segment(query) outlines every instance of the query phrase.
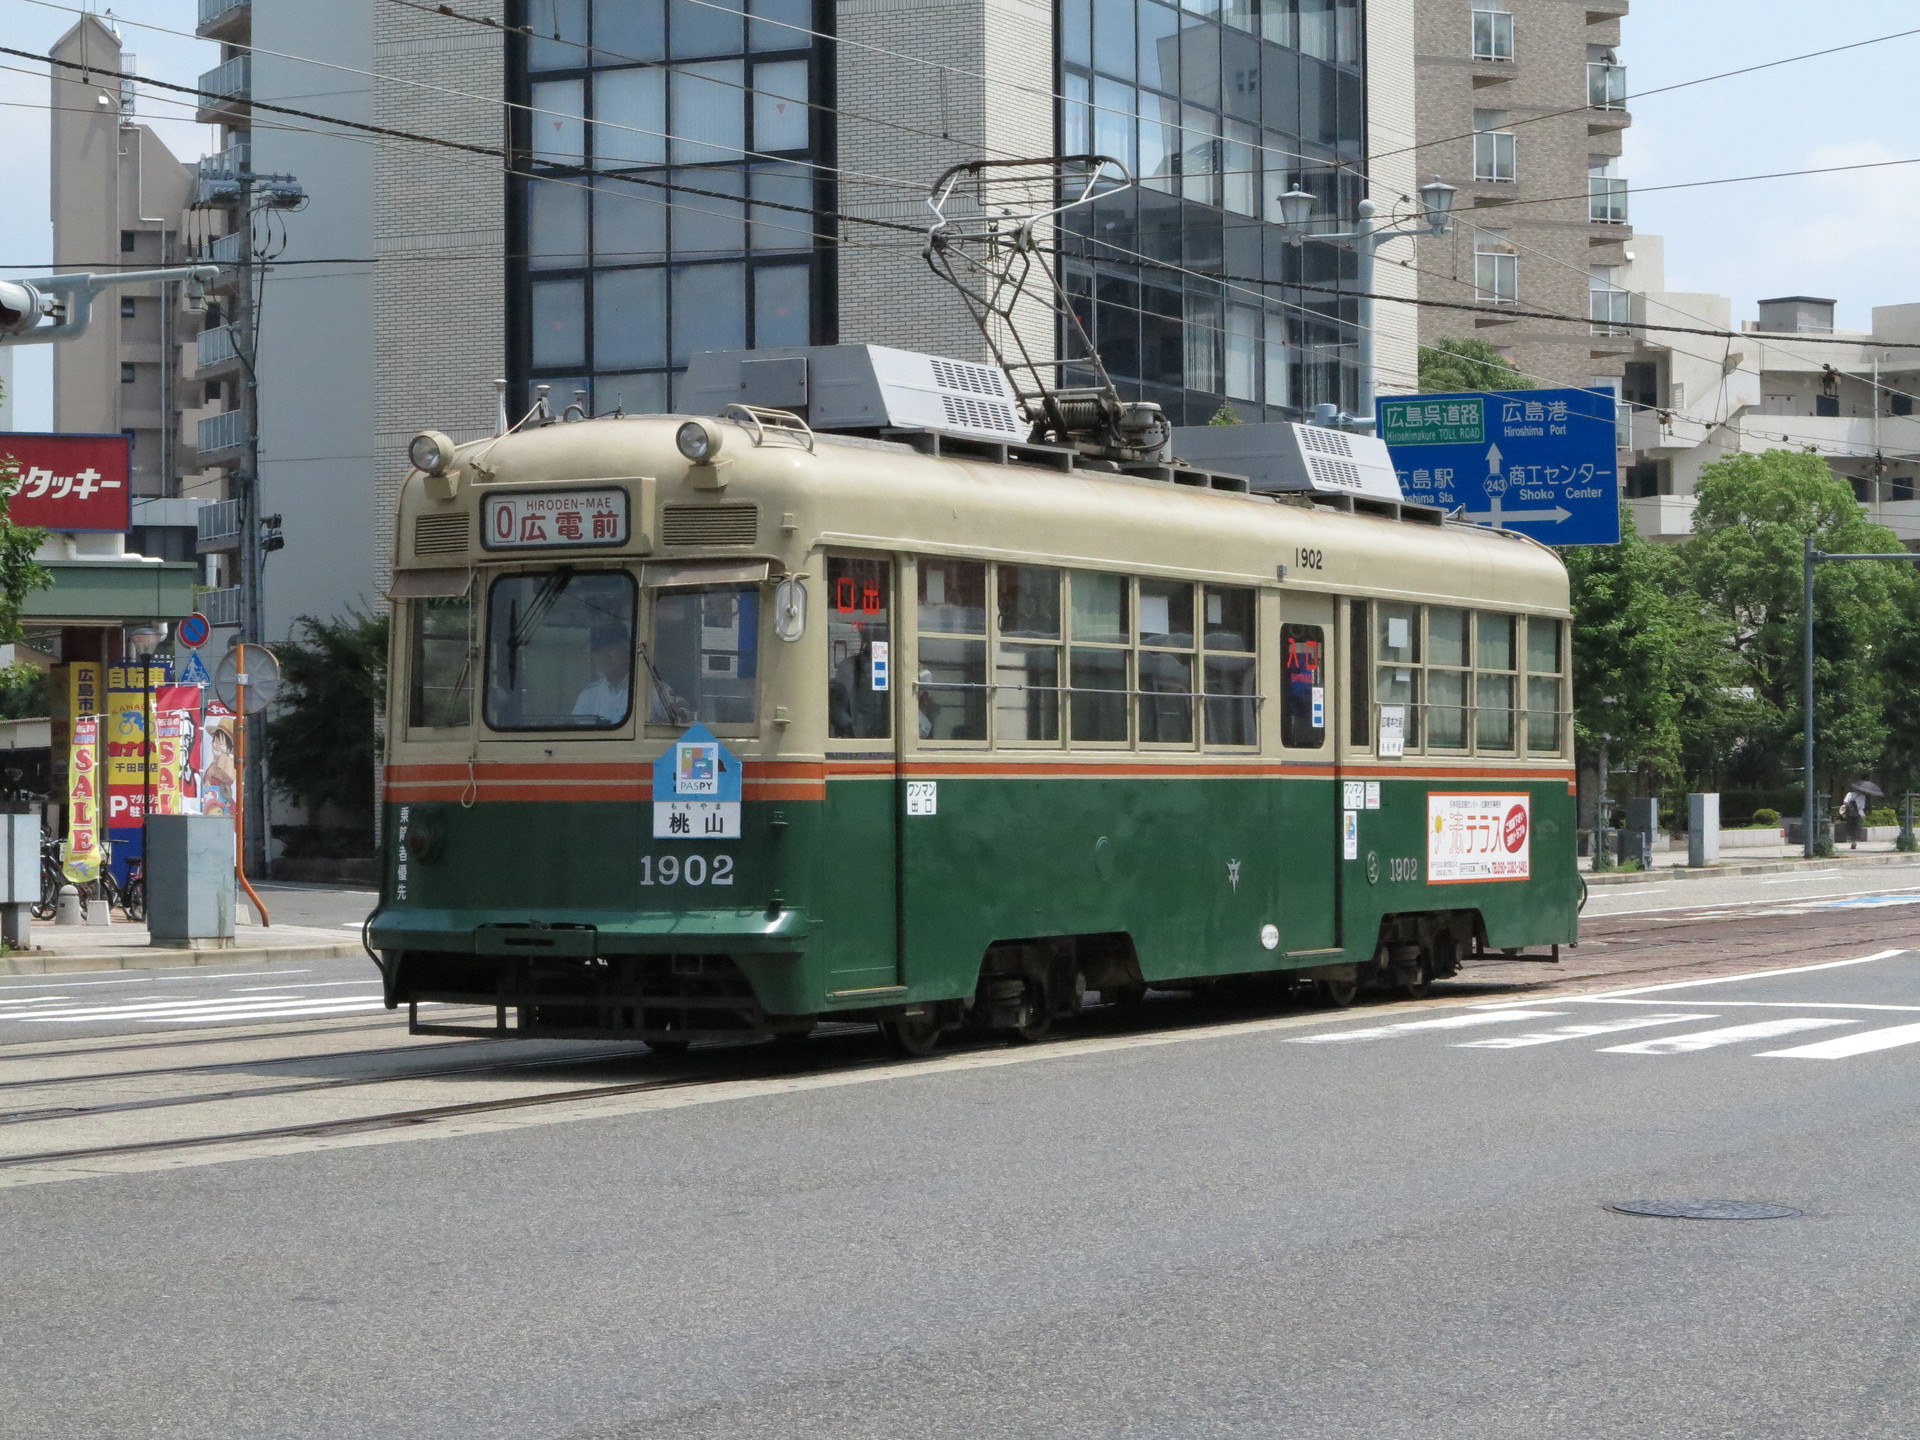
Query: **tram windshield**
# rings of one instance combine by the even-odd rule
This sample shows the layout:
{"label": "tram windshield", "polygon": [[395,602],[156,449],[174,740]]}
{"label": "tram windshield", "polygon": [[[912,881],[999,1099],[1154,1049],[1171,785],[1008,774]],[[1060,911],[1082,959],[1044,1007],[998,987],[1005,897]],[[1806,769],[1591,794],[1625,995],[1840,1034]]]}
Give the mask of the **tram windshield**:
{"label": "tram windshield", "polygon": [[652,691],[649,721],[654,724],[753,726],[757,713],[758,586],[750,584],[662,590],[652,600],[654,642],[649,656],[650,673],[643,678]]}
{"label": "tram windshield", "polygon": [[494,730],[606,730],[624,726],[632,710],[636,586],[631,575],[618,571],[586,572],[562,569],[549,572],[506,575],[495,581],[490,591],[487,636],[486,723]]}

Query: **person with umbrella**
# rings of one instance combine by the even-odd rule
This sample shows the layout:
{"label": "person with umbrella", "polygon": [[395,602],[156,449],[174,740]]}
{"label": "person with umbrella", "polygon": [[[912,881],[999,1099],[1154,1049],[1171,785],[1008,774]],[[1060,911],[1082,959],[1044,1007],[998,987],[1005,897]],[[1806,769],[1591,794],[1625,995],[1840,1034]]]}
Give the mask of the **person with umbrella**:
{"label": "person with umbrella", "polygon": [[1856,849],[1860,840],[1866,838],[1865,818],[1872,798],[1883,796],[1884,792],[1871,780],[1859,780],[1851,785],[1841,807],[1841,819],[1844,836]]}

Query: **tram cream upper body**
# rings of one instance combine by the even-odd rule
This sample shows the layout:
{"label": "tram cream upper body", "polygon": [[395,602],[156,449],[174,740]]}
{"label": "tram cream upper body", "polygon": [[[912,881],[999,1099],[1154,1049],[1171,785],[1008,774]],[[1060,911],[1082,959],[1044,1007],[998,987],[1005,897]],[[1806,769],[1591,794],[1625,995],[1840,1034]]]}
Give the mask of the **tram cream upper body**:
{"label": "tram cream upper body", "polygon": [[[813,616],[800,642],[762,639],[759,734],[728,741],[759,759],[819,757],[827,749],[825,553],[954,556],[1260,587],[1263,693],[1278,694],[1277,626],[1293,593],[1486,608],[1565,618],[1569,580],[1557,554],[1523,536],[1462,524],[1435,525],[1099,472],[926,456],[901,445],[820,434],[810,452],[799,437],[773,436],[756,446],[752,431],[732,422],[707,420],[724,438],[719,465],[693,465],[675,446],[680,416],[647,416],[557,424],[460,446],[457,463],[440,477],[412,473],[401,490],[395,548],[396,593],[405,593],[407,572],[472,569],[482,598],[491,573],[567,565],[602,568],[666,561],[767,561],[772,579],[804,573]],[[626,487],[630,496],[629,543],[609,548],[487,551],[481,546],[483,497],[489,492],[589,485]],[[608,736],[501,734],[409,731],[398,711],[389,730],[392,749],[416,761],[489,752],[608,758]],[[753,543],[712,546],[663,544],[662,513],[668,507],[757,505]],[[466,553],[418,553],[420,521],[465,516]],[[913,627],[909,603],[896,618],[896,671],[911,676]],[[623,735],[656,752],[670,734],[641,717]],[[404,695],[405,626],[395,626],[394,695]]]}

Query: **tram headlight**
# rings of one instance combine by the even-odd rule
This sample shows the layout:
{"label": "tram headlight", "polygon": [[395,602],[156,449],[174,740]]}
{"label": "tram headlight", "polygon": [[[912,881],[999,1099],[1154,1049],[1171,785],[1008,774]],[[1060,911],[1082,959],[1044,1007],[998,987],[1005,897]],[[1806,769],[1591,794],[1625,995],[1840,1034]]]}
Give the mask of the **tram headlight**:
{"label": "tram headlight", "polygon": [[454,443],[443,432],[425,431],[413,438],[408,449],[409,459],[414,468],[428,475],[441,475],[453,462],[455,451]]}
{"label": "tram headlight", "polygon": [[722,448],[722,435],[716,427],[708,422],[696,419],[687,421],[680,426],[676,435],[676,446],[688,460],[696,464],[712,464]]}

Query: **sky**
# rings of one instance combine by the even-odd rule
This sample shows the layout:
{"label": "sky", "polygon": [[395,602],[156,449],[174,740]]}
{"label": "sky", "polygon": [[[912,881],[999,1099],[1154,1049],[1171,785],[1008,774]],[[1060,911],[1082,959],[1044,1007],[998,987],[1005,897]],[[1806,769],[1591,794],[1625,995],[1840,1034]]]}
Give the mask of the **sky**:
{"label": "sky", "polygon": [[[1872,306],[1920,300],[1911,236],[1920,228],[1920,164],[1633,195],[1630,218],[1637,232],[1665,235],[1668,289],[1729,295],[1736,321],[1754,318],[1758,298],[1808,293],[1836,298],[1841,328],[1867,328]],[[1909,89],[1920,66],[1920,34],[1834,55],[1633,100],[1621,172],[1637,186],[1920,157],[1920,114]],[[1639,0],[1624,22],[1620,58],[1628,67],[1629,95],[1767,61],[1920,27],[1920,7],[1911,0],[1832,0],[1814,9],[1801,0]],[[0,68],[0,193],[17,199],[0,210],[0,274],[36,274],[49,258],[46,75]],[[190,37],[198,14],[195,0],[117,0],[116,16],[188,33],[185,38],[122,25],[139,73],[186,84],[218,62],[217,47]],[[44,52],[76,19],[72,5],[32,0],[0,0],[0,32],[14,48]],[[49,348],[15,348],[15,426],[47,429],[51,421]],[[144,92],[136,111],[183,160],[211,150],[213,133],[153,92]]]}

